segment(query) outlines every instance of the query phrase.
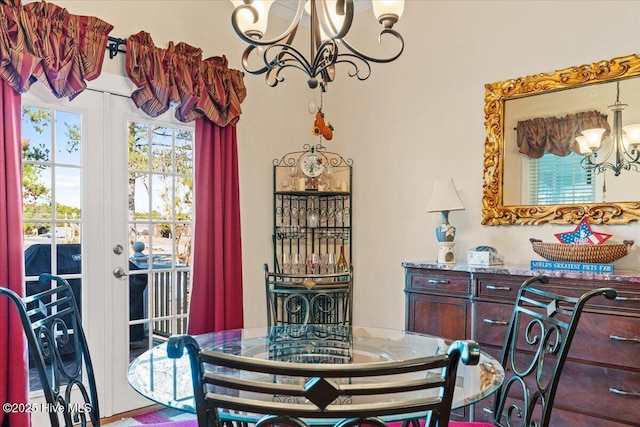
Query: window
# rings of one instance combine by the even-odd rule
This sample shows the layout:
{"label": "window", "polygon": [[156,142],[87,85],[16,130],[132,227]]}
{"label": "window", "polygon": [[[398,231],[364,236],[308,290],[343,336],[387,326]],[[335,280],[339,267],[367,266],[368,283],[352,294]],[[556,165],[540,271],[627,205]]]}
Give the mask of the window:
{"label": "window", "polygon": [[[65,277],[71,285],[78,305],[82,305],[81,252],[83,216],[81,200],[83,180],[81,114],[57,109],[23,105],[22,112],[22,138],[23,244],[25,255],[26,294],[44,291],[46,285],[38,282],[38,276],[42,273],[51,273]],[[74,365],[71,343],[61,345],[60,352],[65,364]],[[34,374],[30,381],[30,390],[37,390],[41,388],[38,376]]]}
{"label": "window", "polygon": [[[137,313],[131,313],[130,325],[132,348],[131,357],[135,356],[140,348],[148,348],[157,340],[166,339],[169,335],[185,333],[190,293],[191,251],[193,212],[193,130],[154,125],[153,122],[129,121],[128,126],[129,225],[131,256],[130,270],[133,287],[138,280],[143,288],[147,282],[145,309]],[[143,346],[134,343],[142,340]]]}
{"label": "window", "polygon": [[539,159],[529,159],[529,204],[552,204],[591,203],[595,198],[595,182],[592,171],[585,170],[581,165],[582,156],[573,152],[567,156],[562,157],[547,153]]}

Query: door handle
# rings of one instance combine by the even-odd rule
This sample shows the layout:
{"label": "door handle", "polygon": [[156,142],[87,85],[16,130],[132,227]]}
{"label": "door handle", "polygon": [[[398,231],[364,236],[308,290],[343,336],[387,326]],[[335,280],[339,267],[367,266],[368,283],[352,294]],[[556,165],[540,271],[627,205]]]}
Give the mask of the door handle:
{"label": "door handle", "polygon": [[123,268],[121,267],[116,267],[113,271],[113,276],[116,278],[121,278],[127,276],[127,274]]}

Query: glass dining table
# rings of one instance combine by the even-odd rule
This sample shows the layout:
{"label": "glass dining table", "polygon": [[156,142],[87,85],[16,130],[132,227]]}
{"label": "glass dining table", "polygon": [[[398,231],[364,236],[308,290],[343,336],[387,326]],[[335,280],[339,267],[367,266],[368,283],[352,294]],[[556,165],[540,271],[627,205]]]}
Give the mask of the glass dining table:
{"label": "glass dining table", "polygon": [[[348,357],[332,348],[328,354],[315,354],[312,363],[364,363],[405,360],[445,353],[451,342],[442,338],[400,330],[368,327],[351,327],[348,336]],[[127,375],[130,385],[142,395],[161,405],[195,413],[190,362],[185,352],[179,359],[169,358],[167,354],[167,344],[163,343],[143,353],[131,362]],[[291,359],[290,345],[280,345],[274,341],[274,328],[260,327],[225,331],[194,336],[201,348],[254,358],[300,361],[300,346],[295,347],[297,356]],[[500,363],[488,354],[481,352],[479,365],[466,365],[461,362],[458,368],[452,409],[460,408],[482,400],[496,391],[504,379],[504,371]],[[255,423],[262,416],[256,414],[220,413],[222,420]]]}

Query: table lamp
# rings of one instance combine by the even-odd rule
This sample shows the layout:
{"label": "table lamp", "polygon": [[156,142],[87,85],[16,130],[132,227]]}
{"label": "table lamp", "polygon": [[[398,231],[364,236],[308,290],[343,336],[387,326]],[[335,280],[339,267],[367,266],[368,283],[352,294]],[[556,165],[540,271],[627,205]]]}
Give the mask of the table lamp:
{"label": "table lamp", "polygon": [[455,234],[455,228],[448,222],[448,215],[450,211],[457,210],[464,210],[464,207],[459,197],[455,187],[453,179],[448,178],[446,179],[437,179],[434,183],[433,191],[427,208],[427,212],[441,212],[442,218],[442,222],[435,230],[437,239],[439,243],[438,263],[445,264],[455,264],[454,242]]}

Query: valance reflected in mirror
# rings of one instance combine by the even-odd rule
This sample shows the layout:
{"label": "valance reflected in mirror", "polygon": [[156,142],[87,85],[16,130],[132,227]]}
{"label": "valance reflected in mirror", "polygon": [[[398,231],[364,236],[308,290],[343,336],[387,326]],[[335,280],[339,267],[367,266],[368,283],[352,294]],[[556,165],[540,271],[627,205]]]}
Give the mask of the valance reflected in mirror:
{"label": "valance reflected in mirror", "polygon": [[628,126],[640,124],[640,57],[633,55],[560,70],[550,74],[539,74],[485,85],[485,120],[486,132],[484,162],[483,225],[562,223],[576,223],[586,216],[594,223],[621,224],[640,219],[640,174],[638,164],[640,140],[635,139],[638,127]]}

